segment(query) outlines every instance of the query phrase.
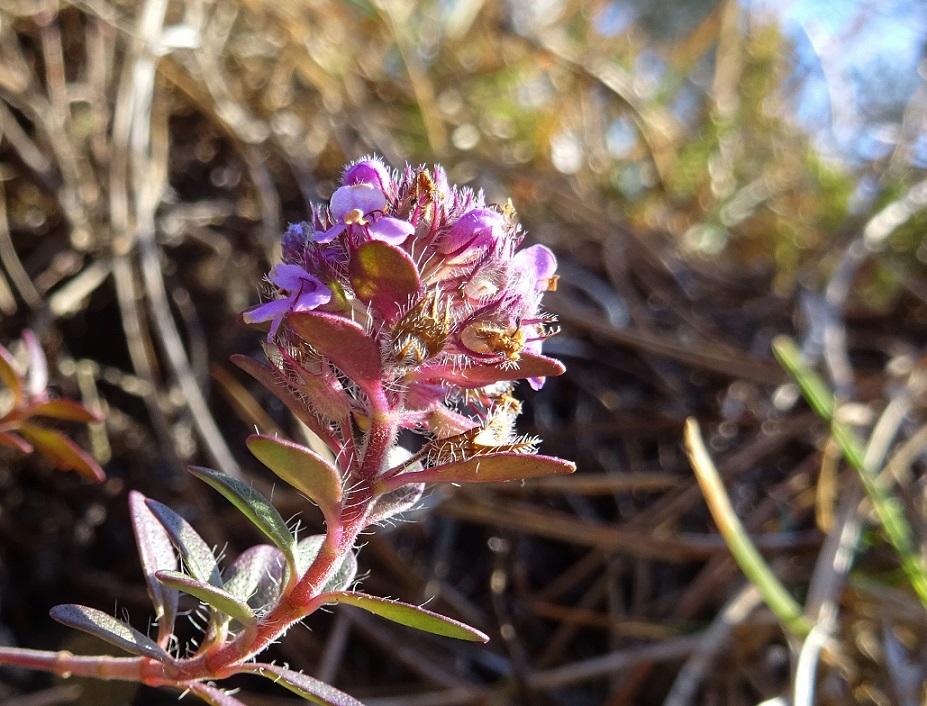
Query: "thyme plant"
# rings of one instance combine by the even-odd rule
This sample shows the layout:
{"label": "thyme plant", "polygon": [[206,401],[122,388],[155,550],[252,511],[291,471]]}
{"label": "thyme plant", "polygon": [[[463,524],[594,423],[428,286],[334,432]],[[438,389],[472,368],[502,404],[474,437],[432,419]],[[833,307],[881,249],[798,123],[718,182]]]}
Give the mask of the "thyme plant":
{"label": "thyme plant", "polygon": [[[489,207],[480,193],[449,186],[443,169],[409,168],[395,173],[372,157],[349,165],[328,206],[313,207],[310,220],[290,226],[282,238],[282,259],[266,277],[265,302],[243,313],[244,322],[266,329],[266,364],[240,355],[234,362],[272,391],[327,447],[326,455],[289,440],[256,433],[245,442],[254,457],[318,506],[325,518],[326,534],[298,539],[270,502],[247,484],[207,468],[192,468],[191,472],[226,496],[269,540],[246,550],[222,571],[213,550],[182,517],[164,505],[137,493],[130,494],[131,518],[158,629],[152,637],[101,611],[78,605],[59,605],[50,612],[57,621],[100,637],[132,655],[87,657],[22,649],[0,648],[0,662],[67,674],[136,681],[187,690],[215,706],[241,704],[216,683],[243,672],[267,677],[315,703],[343,706],[360,704],[356,699],[309,676],[260,659],[261,651],[324,605],[349,604],[412,627],[457,639],[485,641],[489,638],[473,628],[420,607],[351,590],[356,572],[355,545],[360,532],[416,504],[426,484],[500,481],[573,472],[572,463],[535,453],[540,439],[516,435],[513,427],[521,405],[511,394],[516,381],[525,378],[534,389],[565,370],[559,362],[541,354],[542,341],[556,331],[540,306],[543,293],[556,287],[556,258],[541,244],[519,249],[523,235],[512,206]],[[174,635],[181,592],[199,599],[208,614],[200,640],[183,644]],[[403,429],[419,435],[414,449],[399,445]]]}

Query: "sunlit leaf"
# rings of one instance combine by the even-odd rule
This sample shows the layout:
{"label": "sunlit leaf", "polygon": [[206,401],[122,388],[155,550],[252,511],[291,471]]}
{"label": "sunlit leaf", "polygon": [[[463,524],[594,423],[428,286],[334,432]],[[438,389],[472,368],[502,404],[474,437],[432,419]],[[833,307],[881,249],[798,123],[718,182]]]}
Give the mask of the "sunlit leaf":
{"label": "sunlit leaf", "polygon": [[349,277],[355,293],[362,301],[371,305],[384,316],[388,322],[395,323],[419,292],[421,286],[416,265],[403,250],[378,240],[371,240],[356,250],[349,264]]}
{"label": "sunlit leaf", "polygon": [[476,365],[469,367],[440,366],[424,367],[412,372],[409,376],[424,380],[443,380],[465,388],[477,388],[503,381],[513,381],[521,379],[558,376],[565,372],[565,367],[560,361],[540,355],[522,353],[516,363],[510,366],[492,365]]}
{"label": "sunlit leaf", "polygon": [[98,482],[105,480],[105,475],[102,469],[92,457],[71,440],[59,433],[24,421],[17,430],[25,439],[51,463],[61,470],[73,470],[85,478]]}
{"label": "sunlit leaf", "polygon": [[186,570],[195,579],[204,583],[208,583],[221,588],[223,584],[218,566],[212,550],[187,521],[168,507],[151,499],[147,499],[145,503],[167,532],[172,542],[182,556]]}
{"label": "sunlit leaf", "polygon": [[252,435],[245,441],[252,454],[279,477],[301,492],[318,505],[329,522],[335,522],[339,516],[342,493],[341,477],[336,468],[326,460],[306,447],[289,441],[281,440],[264,435]]}
{"label": "sunlit leaf", "polygon": [[247,604],[225,590],[209,584],[197,581],[180,572],[164,570],[156,572],[156,578],[165,585],[193,596],[225,615],[229,616],[243,624],[253,622],[255,617],[254,613]]}
{"label": "sunlit leaf", "polygon": [[33,415],[46,417],[70,421],[85,422],[98,422],[102,420],[100,416],[92,412],[83,405],[73,400],[63,398],[45,402],[41,404],[31,408]]}
{"label": "sunlit leaf", "polygon": [[171,540],[165,529],[145,503],[145,496],[136,491],[129,491],[130,516],[149,595],[153,603],[161,635],[167,635],[172,631],[177,612],[178,592],[157,580],[155,573],[160,570],[175,570],[177,566],[177,558]]}
{"label": "sunlit leaf", "polygon": [[168,654],[155,642],[130,626],[101,611],[81,605],[65,604],[53,607],[50,612],[52,618],[70,627],[93,635],[127,652],[159,661],[169,660]]}
{"label": "sunlit leaf", "polygon": [[240,671],[262,676],[275,682],[313,703],[325,706],[364,706],[361,702],[347,694],[319,680],[304,674],[272,664],[264,664],[258,663],[243,665]]}
{"label": "sunlit leaf", "polygon": [[263,495],[246,484],[225,474],[201,467],[190,467],[190,472],[217,490],[233,504],[282,551],[289,564],[293,565],[293,549],[295,540],[277,510]]}
{"label": "sunlit leaf", "polygon": [[27,389],[31,395],[39,395],[47,388],[49,380],[47,358],[34,334],[28,328],[22,331],[22,339],[26,347],[28,355],[28,360],[26,384]]}
{"label": "sunlit leaf", "polygon": [[471,641],[487,642],[489,638],[483,633],[463,623],[410,604],[356,592],[333,592],[325,595],[327,602],[352,605],[390,620],[422,631],[453,638]]}
{"label": "sunlit leaf", "polygon": [[419,471],[402,474],[381,482],[383,488],[393,489],[406,483],[435,483],[439,482],[470,483],[507,481],[546,476],[571,474],[577,469],[574,463],[559,458],[541,455],[510,453],[506,452],[478,455],[466,460],[432,467]]}
{"label": "sunlit leaf", "polygon": [[339,316],[317,312],[293,312],[288,318],[289,324],[302,339],[313,346],[321,355],[328,359],[371,397],[378,397],[382,396],[380,352],[376,344],[357,323]]}

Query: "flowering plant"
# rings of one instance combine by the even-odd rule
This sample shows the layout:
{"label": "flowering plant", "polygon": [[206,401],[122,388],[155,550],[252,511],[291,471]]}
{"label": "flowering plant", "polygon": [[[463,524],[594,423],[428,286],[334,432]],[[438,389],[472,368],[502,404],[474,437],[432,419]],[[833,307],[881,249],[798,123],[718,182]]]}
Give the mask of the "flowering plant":
{"label": "flowering plant", "polygon": [[[357,570],[353,546],[361,531],[416,504],[426,483],[499,481],[573,472],[571,462],[535,454],[539,439],[515,435],[514,423],[521,406],[511,394],[515,381],[526,378],[535,389],[565,368],[541,353],[542,341],[554,332],[551,318],[539,310],[543,293],[555,287],[556,258],[540,244],[519,250],[522,234],[511,205],[489,208],[480,193],[450,187],[440,167],[391,172],[377,159],[366,159],[349,166],[328,207],[314,207],[310,221],[290,226],[283,238],[282,260],[267,277],[266,302],[243,313],[245,323],[266,327],[266,364],[239,355],[234,362],[271,390],[327,446],[327,456],[288,440],[255,433],[246,441],[249,449],[266,467],[318,505],[326,522],[326,534],[298,539],[268,500],[243,482],[202,467],[190,470],[229,499],[270,541],[246,550],[222,572],[213,551],[186,521],[164,505],[133,492],[130,496],[131,515],[148,588],[157,615],[157,635],[152,638],[95,609],[74,605],[56,606],[51,616],[67,625],[93,634],[130,653],[131,657],[87,657],[9,648],[0,649],[0,662],[66,673],[188,689],[210,704],[227,706],[241,703],[213,683],[240,672],[266,676],[317,704],[359,704],[354,698],[310,677],[258,659],[259,652],[323,605],[345,603],[419,629],[459,639],[484,641],[489,638],[473,628],[419,607],[350,590]],[[184,652],[173,633],[180,593],[190,594],[207,607],[208,621],[198,645]],[[417,448],[399,446],[402,429],[419,434]]]}

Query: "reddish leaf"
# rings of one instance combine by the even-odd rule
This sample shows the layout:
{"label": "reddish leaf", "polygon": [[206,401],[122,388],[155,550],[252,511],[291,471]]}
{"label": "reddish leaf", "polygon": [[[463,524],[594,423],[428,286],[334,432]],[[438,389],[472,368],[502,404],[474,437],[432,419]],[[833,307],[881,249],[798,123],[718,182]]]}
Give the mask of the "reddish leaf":
{"label": "reddish leaf", "polygon": [[435,483],[439,482],[470,483],[509,481],[537,477],[571,474],[576,470],[575,464],[559,458],[541,455],[511,453],[507,452],[477,455],[467,460],[432,467],[419,471],[410,472],[398,475],[380,482],[378,490],[388,491],[410,483]]}
{"label": "reddish leaf", "polygon": [[219,688],[203,682],[190,682],[183,685],[202,700],[211,706],[246,706],[245,703]]}
{"label": "reddish leaf", "polygon": [[351,284],[358,298],[374,307],[390,323],[395,323],[419,293],[420,283],[417,268],[409,256],[400,249],[381,241],[373,240],[364,244],[354,253],[349,266],[349,273]]}
{"label": "reddish leaf", "polygon": [[317,312],[293,312],[288,318],[291,326],[302,339],[313,346],[321,355],[328,359],[372,398],[379,401],[383,395],[381,384],[381,362],[379,349],[376,344],[357,323],[343,317]]}
{"label": "reddish leaf", "polygon": [[33,415],[41,416],[69,421],[86,422],[101,422],[103,417],[91,411],[81,404],[71,399],[62,398],[45,402],[38,405],[32,408]]}
{"label": "reddish leaf", "polygon": [[331,430],[319,420],[317,416],[309,410],[304,400],[302,400],[291,385],[286,382],[277,370],[270,366],[262,364],[247,356],[234,354],[231,358],[232,362],[256,379],[281,400],[296,418],[324,440],[331,439]]}
{"label": "reddish leaf", "polygon": [[516,364],[505,366],[500,364],[488,365],[477,365],[465,368],[456,368],[449,366],[422,368],[409,374],[421,380],[443,380],[465,388],[478,388],[501,381],[511,381],[530,378],[558,376],[565,372],[565,367],[560,361],[543,356],[523,352]]}
{"label": "reddish leaf", "polygon": [[71,470],[75,471],[85,478],[98,482],[105,480],[105,474],[95,460],[72,441],[57,432],[29,423],[23,423],[17,431],[56,467],[62,470]]}
{"label": "reddish leaf", "polygon": [[17,435],[10,432],[0,432],[0,446],[4,446],[15,449],[27,454],[33,452],[33,447],[23,439]]}
{"label": "reddish leaf", "polygon": [[19,366],[10,352],[4,347],[0,345],[0,380],[10,391],[13,397],[13,406],[20,406],[23,400],[24,394],[24,383],[23,374]]}
{"label": "reddish leaf", "polygon": [[129,491],[130,515],[137,546],[149,593],[154,606],[159,628],[159,634],[165,636],[172,633],[177,612],[178,592],[160,582],[155,575],[158,570],[176,570],[178,563],[173,545],[167,532],[145,503],[146,497],[137,491]]}

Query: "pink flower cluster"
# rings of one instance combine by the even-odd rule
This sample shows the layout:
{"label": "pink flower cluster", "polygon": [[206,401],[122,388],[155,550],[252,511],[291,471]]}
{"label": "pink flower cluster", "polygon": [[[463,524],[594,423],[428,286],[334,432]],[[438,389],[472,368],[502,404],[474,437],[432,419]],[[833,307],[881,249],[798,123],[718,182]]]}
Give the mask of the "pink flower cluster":
{"label": "pink flower cluster", "polygon": [[[283,355],[271,355],[279,369],[291,365],[298,349],[302,358],[313,355],[299,346],[305,342],[318,349],[314,340],[305,340],[306,327],[284,325],[301,312],[312,311],[353,321],[373,343],[376,359],[367,362],[379,371],[388,408],[402,415],[401,425],[447,437],[484,425],[489,418],[514,418],[515,402],[508,394],[515,379],[526,379],[537,390],[548,376],[562,373],[561,363],[541,355],[542,341],[553,333],[551,317],[540,310],[542,294],[556,287],[556,260],[550,249],[538,244],[519,250],[523,235],[511,204],[501,207],[487,206],[481,193],[451,187],[442,168],[406,168],[401,174],[388,170],[380,160],[367,158],[349,166],[328,207],[314,207],[311,220],[290,226],[283,238],[283,261],[268,275],[270,300],[243,315],[249,323],[271,322],[267,341],[277,344]],[[368,416],[371,411],[362,396],[345,393],[353,413]],[[484,436],[503,446],[513,440],[509,430]],[[333,378],[326,394],[330,401],[344,388]]]}

